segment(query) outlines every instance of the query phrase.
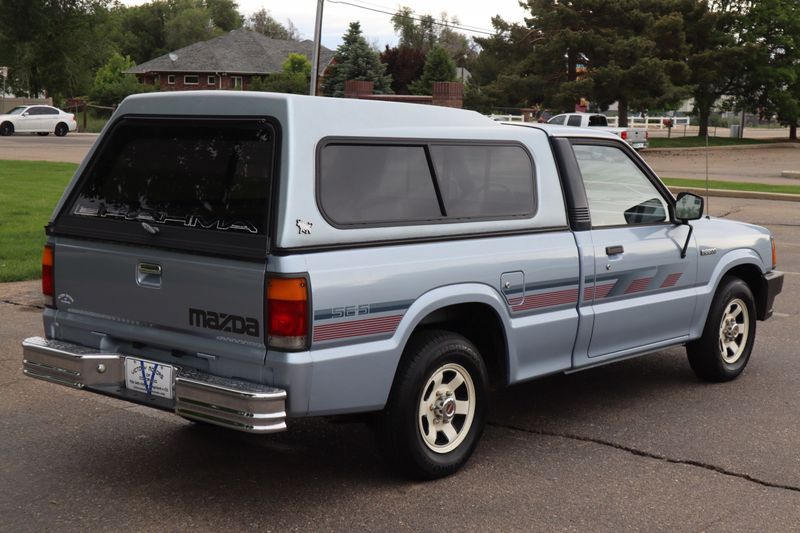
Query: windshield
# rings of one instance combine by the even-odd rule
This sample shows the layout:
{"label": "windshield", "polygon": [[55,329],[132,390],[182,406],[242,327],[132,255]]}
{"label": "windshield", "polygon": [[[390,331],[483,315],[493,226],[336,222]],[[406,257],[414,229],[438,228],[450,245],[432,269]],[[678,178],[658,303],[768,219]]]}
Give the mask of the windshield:
{"label": "windshield", "polygon": [[22,114],[22,113],[26,108],[27,110],[27,106],[20,106],[13,108],[5,114],[12,115],[17,115]]}

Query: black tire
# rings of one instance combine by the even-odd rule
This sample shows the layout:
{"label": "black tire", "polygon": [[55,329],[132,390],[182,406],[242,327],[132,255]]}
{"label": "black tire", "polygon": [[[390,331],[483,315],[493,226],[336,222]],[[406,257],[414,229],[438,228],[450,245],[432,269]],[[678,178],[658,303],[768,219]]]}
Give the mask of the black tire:
{"label": "black tire", "polygon": [[8,136],[13,135],[14,131],[14,127],[12,123],[8,122],[3,122],[5,123],[0,124],[0,136]]}
{"label": "black tire", "polygon": [[40,136],[48,136],[49,134],[49,132],[37,132],[37,135]]}
{"label": "black tire", "polygon": [[54,132],[56,136],[61,137],[66,136],[69,130],[68,126],[64,123],[58,123],[55,128]]}
{"label": "black tire", "polygon": [[711,306],[702,335],[699,339],[686,345],[687,355],[691,367],[700,379],[710,382],[724,382],[732,380],[740,375],[749,361],[756,334],[756,314],[753,294],[748,285],[737,277],[728,277],[723,279],[718,288]]}
{"label": "black tire", "polygon": [[[461,335],[445,331],[427,330],[415,334],[409,342],[398,369],[388,403],[378,423],[380,442],[389,464],[404,475],[419,479],[435,479],[452,474],[466,462],[474,450],[484,429],[487,404],[487,372],[484,362],[474,345]],[[440,380],[437,386],[435,380],[438,375]]]}

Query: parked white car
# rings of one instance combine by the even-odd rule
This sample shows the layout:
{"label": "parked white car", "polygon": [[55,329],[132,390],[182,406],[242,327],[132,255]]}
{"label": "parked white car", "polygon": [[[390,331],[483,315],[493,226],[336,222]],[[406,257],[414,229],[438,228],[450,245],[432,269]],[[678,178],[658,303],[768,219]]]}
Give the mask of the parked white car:
{"label": "parked white car", "polygon": [[17,133],[36,133],[44,136],[52,132],[57,136],[65,136],[68,132],[77,130],[77,124],[74,114],[67,113],[55,107],[43,105],[31,105],[27,106],[19,106],[12,109],[5,114],[0,115],[0,135],[5,136]]}

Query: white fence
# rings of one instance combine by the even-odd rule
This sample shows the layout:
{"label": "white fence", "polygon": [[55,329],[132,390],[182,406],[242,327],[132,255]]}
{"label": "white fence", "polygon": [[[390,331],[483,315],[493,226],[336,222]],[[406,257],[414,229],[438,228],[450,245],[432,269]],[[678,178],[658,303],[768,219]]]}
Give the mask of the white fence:
{"label": "white fence", "polygon": [[[664,116],[654,117],[648,116],[644,117],[632,116],[628,116],[628,126],[634,128],[659,129],[666,129],[665,120],[673,120],[673,127],[690,125],[690,117],[674,117]],[[488,117],[495,121],[514,122],[524,122],[524,115],[501,115],[493,114]],[[618,117],[613,116],[608,118],[608,123],[610,127],[618,127]]]}

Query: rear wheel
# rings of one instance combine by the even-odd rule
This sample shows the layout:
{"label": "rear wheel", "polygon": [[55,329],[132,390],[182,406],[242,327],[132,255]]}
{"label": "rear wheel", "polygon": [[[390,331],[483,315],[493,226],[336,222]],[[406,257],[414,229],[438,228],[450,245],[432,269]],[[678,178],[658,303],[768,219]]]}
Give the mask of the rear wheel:
{"label": "rear wheel", "polygon": [[66,136],[69,130],[68,126],[64,123],[60,123],[56,125],[55,130],[55,135],[61,137]]}
{"label": "rear wheel", "polygon": [[412,338],[401,362],[390,397],[379,426],[382,445],[389,461],[401,472],[414,478],[433,479],[452,474],[464,464],[472,453],[482,433],[485,422],[487,372],[483,361],[474,345],[463,336],[443,331],[422,331]]}
{"label": "rear wheel", "polygon": [[701,338],[686,345],[690,365],[698,377],[706,381],[715,382],[729,381],[736,378],[743,371],[749,360],[756,334],[756,315],[753,295],[747,284],[739,278],[730,277],[723,280],[713,300]]}
{"label": "rear wheel", "polygon": [[0,125],[0,135],[4,136],[8,136],[13,134],[14,132],[14,125],[9,122],[5,122],[1,124]]}

